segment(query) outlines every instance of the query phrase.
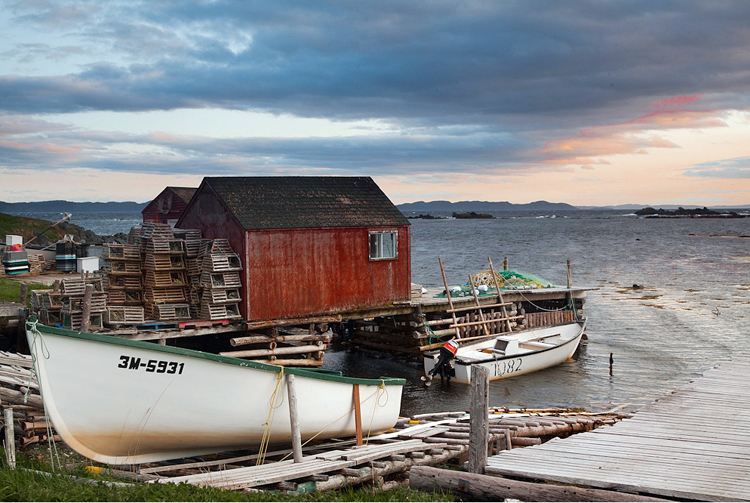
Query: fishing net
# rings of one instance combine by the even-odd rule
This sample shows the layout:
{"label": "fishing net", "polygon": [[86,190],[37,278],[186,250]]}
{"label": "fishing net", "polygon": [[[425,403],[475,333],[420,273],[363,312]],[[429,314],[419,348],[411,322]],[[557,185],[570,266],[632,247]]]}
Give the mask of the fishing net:
{"label": "fishing net", "polygon": [[[540,288],[551,288],[553,284],[532,274],[506,270],[507,271],[495,271],[501,289],[517,289]],[[477,281],[476,277],[486,278],[493,282],[487,286],[494,286],[494,282],[492,279],[492,274],[490,270],[478,272],[476,276],[471,276],[475,282],[475,286]]]}
{"label": "fishing net", "polygon": [[[550,288],[555,285],[535,275],[506,270],[507,271],[495,271],[497,282],[501,290],[518,290],[542,288]],[[496,284],[493,278],[492,271],[487,269],[470,276],[477,290],[477,297],[492,295],[496,290]],[[451,288],[450,297],[473,296],[469,282],[463,285]],[[442,292],[436,297],[446,297],[446,293]]]}

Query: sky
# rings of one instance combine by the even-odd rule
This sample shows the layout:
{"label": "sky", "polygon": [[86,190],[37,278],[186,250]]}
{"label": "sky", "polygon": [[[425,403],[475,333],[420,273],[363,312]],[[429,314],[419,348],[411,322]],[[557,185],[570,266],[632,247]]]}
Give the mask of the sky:
{"label": "sky", "polygon": [[205,176],[371,176],[394,203],[440,200],[508,201],[517,204],[543,200],[583,206],[630,205],[750,206],[750,1],[631,0],[593,1],[480,0],[236,1],[144,0],[0,0],[0,201],[150,201],[167,186],[197,187]]}

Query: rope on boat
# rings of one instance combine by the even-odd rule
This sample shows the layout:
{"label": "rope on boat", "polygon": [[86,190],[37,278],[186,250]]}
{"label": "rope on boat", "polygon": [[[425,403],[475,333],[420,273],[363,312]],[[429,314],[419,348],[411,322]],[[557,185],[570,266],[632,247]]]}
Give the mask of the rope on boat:
{"label": "rope on boat", "polygon": [[24,395],[24,403],[27,403],[28,397],[31,387],[32,380],[36,379],[40,395],[42,402],[46,425],[47,438],[50,451],[50,462],[53,473],[56,470],[56,464],[61,470],[63,467],[54,438],[54,433],[51,419],[49,417],[45,400],[42,382],[37,372],[37,360],[36,349],[38,340],[42,353],[42,357],[46,359],[50,359],[50,354],[47,348],[42,335],[37,326],[38,320],[26,321],[26,328],[31,330],[33,334],[33,338],[30,350],[32,358],[32,365],[29,377],[29,384]]}
{"label": "rope on boat", "polygon": [[[377,407],[384,407],[388,404],[388,393],[383,379],[381,379],[381,383],[378,387],[376,394],[376,407],[374,407],[373,408],[370,423],[368,429],[367,436],[367,440],[365,441],[365,445],[369,444],[369,439],[371,435],[372,425],[374,421],[374,417],[375,413]],[[380,398],[385,395],[385,401],[381,406],[380,402]]]}
{"label": "rope on boat", "polygon": [[284,373],[284,367],[280,367],[275,388],[271,396],[270,402],[269,413],[267,420],[263,425],[264,426],[264,430],[256,462],[256,465],[262,465],[265,461],[265,456],[270,442],[272,425],[276,410],[283,404],[284,399],[282,390],[281,400],[277,405],[276,403],[279,390],[283,381]]}
{"label": "rope on boat", "polygon": [[[361,401],[362,404],[374,397],[376,397],[376,406],[385,407],[388,403],[388,392],[383,379],[381,379],[381,383],[378,387],[377,391]],[[354,409],[354,405],[353,407],[340,416],[332,421],[322,429],[303,443],[302,442],[302,448],[312,441],[336,423],[345,417],[353,413]],[[367,434],[366,445],[371,435],[372,425],[374,421],[374,416],[376,408],[374,406]],[[279,461],[284,461],[294,453],[290,452]],[[385,403],[380,404],[382,395],[386,397]]]}

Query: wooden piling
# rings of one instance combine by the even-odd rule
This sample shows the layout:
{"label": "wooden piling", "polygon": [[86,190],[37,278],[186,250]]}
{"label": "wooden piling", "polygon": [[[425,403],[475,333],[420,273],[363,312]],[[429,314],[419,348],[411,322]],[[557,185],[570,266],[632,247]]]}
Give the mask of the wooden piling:
{"label": "wooden piling", "polygon": [[14,428],[13,409],[7,407],[4,411],[5,433],[5,446],[6,462],[11,469],[15,469],[16,465],[15,444]]}
{"label": "wooden piling", "polygon": [[299,425],[299,421],[296,392],[294,382],[295,376],[292,374],[286,374],[287,384],[287,391],[289,402],[289,407],[291,428],[292,440],[293,459],[296,464],[302,462],[302,452],[301,437]]}
{"label": "wooden piling", "polygon": [[355,417],[356,439],[356,445],[359,446],[363,445],[362,421],[361,416],[361,409],[359,388],[359,384],[353,384],[353,397]]}
{"label": "wooden piling", "polygon": [[470,473],[483,473],[486,465],[489,435],[488,406],[489,392],[489,369],[476,365],[471,366],[471,381],[470,432],[468,469]]}
{"label": "wooden piling", "polygon": [[28,285],[25,283],[21,283],[20,298],[19,302],[25,306],[27,302],[28,298]]}
{"label": "wooden piling", "polygon": [[82,306],[82,318],[80,332],[87,332],[89,328],[91,309],[91,301],[93,293],[94,285],[90,284],[86,284],[84,294]]}

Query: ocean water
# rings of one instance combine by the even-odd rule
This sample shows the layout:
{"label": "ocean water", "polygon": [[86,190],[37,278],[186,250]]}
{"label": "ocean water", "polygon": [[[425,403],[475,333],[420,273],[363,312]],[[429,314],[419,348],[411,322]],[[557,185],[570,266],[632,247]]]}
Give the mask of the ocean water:
{"label": "ocean water", "polygon": [[[678,388],[735,353],[750,350],[750,237],[750,218],[732,219],[673,218],[645,219],[616,211],[575,211],[550,215],[530,213],[501,213],[502,218],[487,220],[412,220],[412,281],[427,286],[443,286],[438,257],[443,260],[449,284],[464,284],[468,275],[488,268],[488,256],[499,269],[507,256],[511,270],[535,274],[551,283],[566,284],[566,260],[571,261],[574,286],[596,288],[588,292],[584,312],[588,318],[587,339],[573,358],[555,368],[490,383],[490,405],[527,408],[576,407],[600,412],[618,407],[625,411],[634,410]],[[385,355],[377,357],[334,347],[326,352],[324,367],[360,377],[396,376],[408,379],[402,402],[402,415],[469,409],[468,387],[437,382],[427,389],[421,383],[422,370],[418,365]],[[72,222],[104,236],[127,231],[141,221],[140,214],[74,215]],[[55,221],[58,217],[39,217]]]}
{"label": "ocean water", "polygon": [[[119,233],[128,233],[132,227],[142,223],[142,215],[139,213],[72,213],[70,223],[84,228],[101,236],[110,236]],[[20,212],[12,212],[13,215],[22,216],[46,220],[54,223],[63,218],[63,213]]]}
{"label": "ocean water", "polygon": [[[438,257],[443,260],[449,284],[464,284],[468,275],[488,268],[488,256],[499,269],[507,256],[510,270],[531,273],[555,284],[565,285],[567,276],[566,260],[571,260],[573,285],[597,288],[588,292],[584,312],[588,319],[587,338],[573,359],[551,369],[490,383],[490,401],[493,406],[538,408],[575,407],[598,411],[615,409],[632,411],[680,387],[735,353],[749,350],[750,340],[750,239],[741,236],[750,236],[750,219],[644,219],[614,211],[600,212],[588,211],[554,215],[520,214],[493,220],[412,220],[412,281],[431,286],[443,286]],[[401,407],[404,415],[429,412],[469,410],[467,386],[436,382],[427,389],[420,383],[421,368],[398,360],[378,359],[346,351],[326,354],[326,366],[355,374],[367,369],[373,378],[379,370],[385,375],[406,377],[408,381]]]}

